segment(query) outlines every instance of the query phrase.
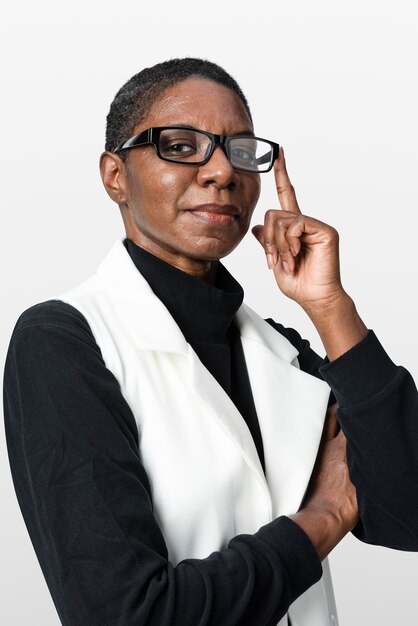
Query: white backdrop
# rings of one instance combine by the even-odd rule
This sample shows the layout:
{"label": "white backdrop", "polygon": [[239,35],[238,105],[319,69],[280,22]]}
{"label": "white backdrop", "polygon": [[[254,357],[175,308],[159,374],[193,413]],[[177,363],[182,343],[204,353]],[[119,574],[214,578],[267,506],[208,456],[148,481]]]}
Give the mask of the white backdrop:
{"label": "white backdrop", "polygon": [[[416,271],[418,104],[417,76],[418,26],[415,1],[353,0],[349,3],[321,0],[260,2],[232,1],[134,2],[129,0],[61,3],[50,0],[22,1],[3,7],[0,30],[1,96],[1,275],[3,296],[0,345],[2,364],[15,320],[26,307],[65,291],[90,275],[123,229],[117,206],[112,204],[102,188],[97,163],[104,141],[105,116],[115,93],[125,80],[144,67],[175,56],[201,56],[222,64],[239,81],[251,104],[257,134],[280,142],[285,148],[288,167],[303,211],[335,226],[340,231],[343,282],[368,326],[374,329],[394,361],[404,365],[418,378],[417,342],[411,338],[418,312],[415,289]],[[349,535],[330,556],[341,626],[418,624],[417,609],[418,555],[364,545]],[[8,626],[58,626],[59,621],[16,502],[2,430],[1,435],[1,583],[0,622]],[[317,333],[301,311],[278,292],[260,246],[250,234],[225,263],[245,288],[247,303],[260,313],[297,328],[322,353]],[[263,192],[252,223],[261,223],[265,209],[277,206],[272,172],[263,178]]]}

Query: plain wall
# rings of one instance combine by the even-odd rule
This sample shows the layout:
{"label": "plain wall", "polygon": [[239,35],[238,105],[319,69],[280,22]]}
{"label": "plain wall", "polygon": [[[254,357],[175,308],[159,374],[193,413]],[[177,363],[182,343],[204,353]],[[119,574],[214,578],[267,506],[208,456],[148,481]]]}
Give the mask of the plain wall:
{"label": "plain wall", "polygon": [[[222,64],[240,83],[252,107],[256,134],[280,142],[285,148],[288,167],[303,212],[336,226],[341,235],[342,280],[367,325],[375,331],[394,361],[418,375],[415,328],[418,312],[416,293],[418,96],[417,87],[418,29],[415,2],[360,1],[240,2],[134,2],[129,0],[66,3],[24,0],[3,7],[0,29],[1,96],[1,215],[0,239],[2,299],[0,348],[2,366],[15,319],[25,308],[66,290],[88,277],[123,230],[118,208],[107,197],[98,175],[98,157],[103,148],[106,111],[117,90],[130,76],[146,66],[175,56],[201,56]],[[418,555],[364,545],[349,535],[330,556],[341,626],[416,624]],[[57,626],[59,621],[15,499],[3,431],[1,435],[1,582],[0,622],[9,626]],[[323,354],[316,331],[297,306],[279,293],[260,246],[250,233],[225,263],[245,289],[247,303],[261,314],[297,328]],[[261,223],[266,209],[278,206],[272,172],[262,177],[263,191],[252,223]]]}

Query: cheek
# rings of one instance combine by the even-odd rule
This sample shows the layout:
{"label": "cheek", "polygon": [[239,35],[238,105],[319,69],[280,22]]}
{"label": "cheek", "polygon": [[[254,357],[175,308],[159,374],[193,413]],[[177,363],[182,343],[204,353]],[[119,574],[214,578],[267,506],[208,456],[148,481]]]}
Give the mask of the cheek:
{"label": "cheek", "polygon": [[132,155],[132,161],[128,169],[128,180],[131,193],[131,197],[132,203],[138,207],[138,204],[143,209],[164,203],[176,197],[181,186],[182,177],[179,177],[179,173],[172,165],[161,160],[144,150]]}
{"label": "cheek", "polygon": [[261,190],[261,181],[260,174],[257,174],[253,182],[253,188],[254,208],[259,198]]}
{"label": "cheek", "polygon": [[186,177],[179,176],[179,171],[173,171],[173,169],[169,167],[170,168],[161,168],[156,172],[155,183],[155,189],[158,189],[158,195],[161,201],[164,202],[164,200],[172,202],[176,200],[179,196],[182,193],[186,190],[190,183],[191,182],[183,179]]}
{"label": "cheek", "polygon": [[247,205],[249,210],[249,221],[251,218],[259,198],[261,190],[260,180],[260,176],[258,174],[255,179],[250,179],[247,189],[246,198]]}
{"label": "cheek", "polygon": [[144,193],[143,198],[146,208],[157,207],[164,208],[164,212],[167,217],[175,217],[181,202],[182,197],[188,193],[193,183],[193,173],[185,168],[184,172],[180,172],[178,166],[168,164],[160,161],[147,178],[144,187],[145,195]]}

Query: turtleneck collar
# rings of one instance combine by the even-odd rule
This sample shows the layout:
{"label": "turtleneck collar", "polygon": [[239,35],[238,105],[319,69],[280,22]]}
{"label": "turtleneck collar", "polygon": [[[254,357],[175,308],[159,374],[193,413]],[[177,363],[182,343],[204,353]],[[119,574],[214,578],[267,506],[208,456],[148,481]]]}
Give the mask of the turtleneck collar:
{"label": "turtleneck collar", "polygon": [[222,264],[218,261],[215,284],[210,284],[179,269],[140,247],[131,240],[126,238],[123,242],[134,264],[147,281],[154,292],[167,308],[179,326],[186,338],[212,343],[227,343],[227,332],[231,325],[233,318],[243,301],[244,293],[241,286]]}

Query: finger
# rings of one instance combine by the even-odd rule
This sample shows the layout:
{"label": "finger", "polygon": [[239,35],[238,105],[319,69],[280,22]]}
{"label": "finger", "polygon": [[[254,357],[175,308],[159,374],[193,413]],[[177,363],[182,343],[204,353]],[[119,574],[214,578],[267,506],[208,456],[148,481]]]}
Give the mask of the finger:
{"label": "finger", "polygon": [[294,258],[300,250],[300,237],[303,232],[303,225],[297,225],[294,223],[303,220],[303,217],[287,211],[281,211],[272,209],[266,212],[265,221],[264,237],[266,242],[270,242],[272,249],[276,248],[278,255],[283,263],[283,267],[287,274],[291,274],[295,271],[296,263]]}
{"label": "finger", "polygon": [[274,168],[275,181],[278,197],[280,203],[281,209],[294,213],[301,214],[297,201],[295,191],[292,185],[287,172],[283,148],[280,146],[279,157],[274,164]]}
{"label": "finger", "polygon": [[287,274],[292,274],[295,269],[295,261],[287,236],[289,225],[288,220],[276,220],[274,225],[275,231],[275,243],[278,254],[284,269]]}
{"label": "finger", "polygon": [[342,430],[340,430],[338,434],[334,439],[338,446],[338,449],[341,450],[341,456],[345,462],[347,459],[346,452],[347,442],[346,438]]}
{"label": "finger", "polygon": [[338,404],[336,403],[329,407],[326,413],[326,417],[324,427],[324,437],[325,441],[329,441],[337,436],[340,431],[340,427],[337,418],[337,414]]}
{"label": "finger", "polygon": [[267,256],[267,261],[271,260],[274,266],[277,264],[280,255],[281,261],[284,262],[284,270],[288,272],[287,258],[289,250],[289,246],[285,244],[285,232],[288,226],[285,226],[282,212],[274,209],[271,209],[267,211],[266,210],[263,234],[265,251]]}
{"label": "finger", "polygon": [[252,233],[263,247],[266,255],[266,258],[269,269],[271,269],[277,264],[278,256],[274,241],[274,237],[272,241],[266,240],[265,231],[265,226],[257,225],[252,228]]}
{"label": "finger", "polygon": [[264,228],[262,225],[255,225],[251,230],[252,233],[262,246],[264,247],[264,238],[263,234]]}
{"label": "finger", "polygon": [[283,264],[283,268],[286,273],[291,274],[294,272],[297,264],[295,258],[299,254],[301,247],[301,238],[305,231],[305,217],[288,211],[274,209],[270,209],[266,211],[264,226],[259,225],[252,227],[252,233],[264,248],[269,268],[277,265],[279,258]]}

